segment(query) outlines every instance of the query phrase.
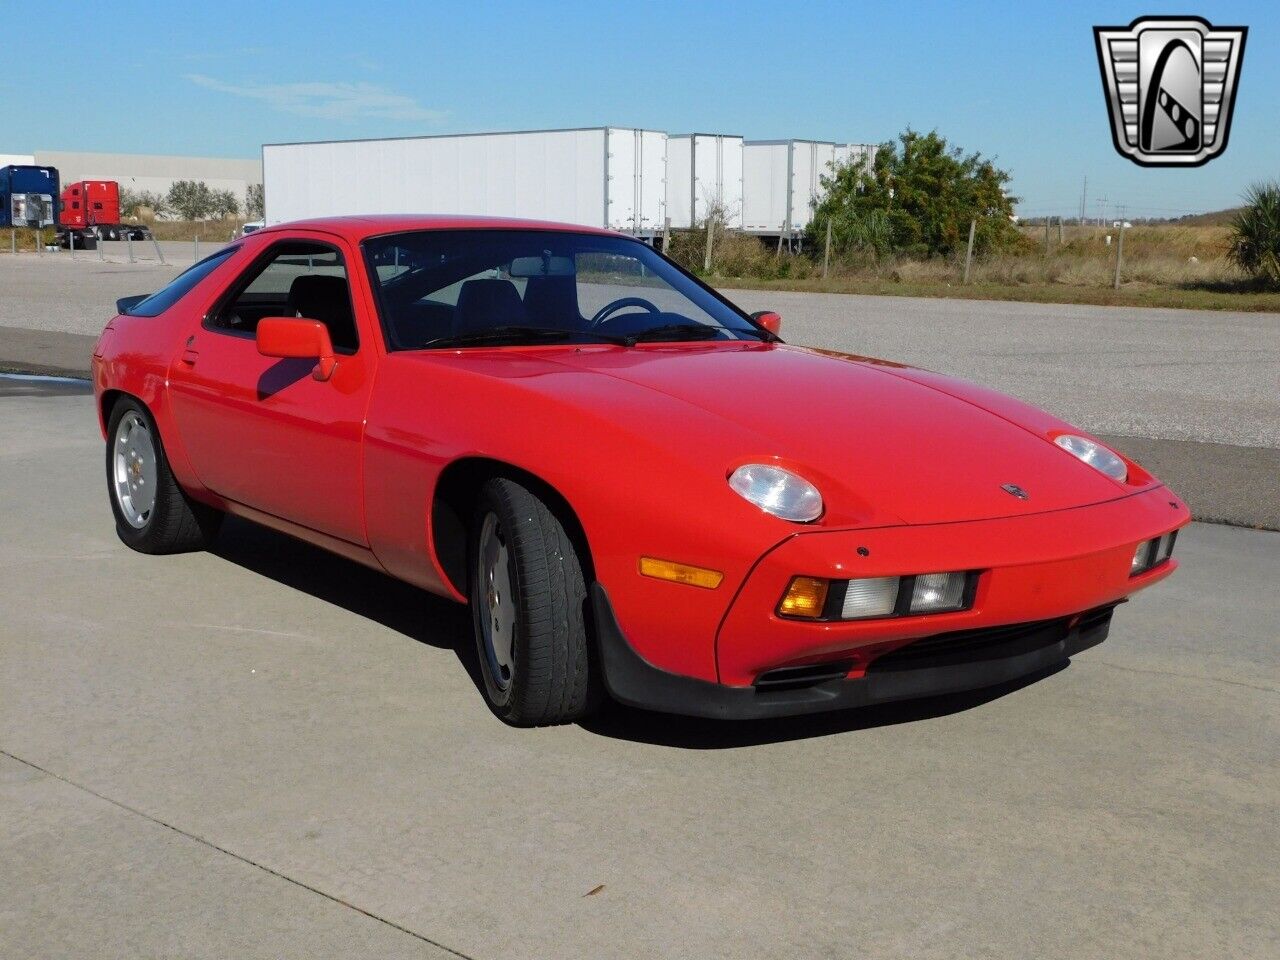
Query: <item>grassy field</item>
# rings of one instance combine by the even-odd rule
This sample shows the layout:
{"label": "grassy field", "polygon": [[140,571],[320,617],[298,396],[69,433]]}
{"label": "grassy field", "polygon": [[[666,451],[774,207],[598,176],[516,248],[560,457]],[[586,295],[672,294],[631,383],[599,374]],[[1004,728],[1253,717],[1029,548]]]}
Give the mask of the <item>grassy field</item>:
{"label": "grassy field", "polygon": [[[727,232],[714,249],[710,278],[717,286],[891,295],[1280,312],[1280,290],[1261,288],[1227,260],[1228,229],[1220,224],[1201,225],[1137,226],[1125,231],[1121,289],[1113,289],[1118,232],[1112,228],[1066,227],[1060,242],[1057,226],[1051,228],[1046,251],[1043,228],[1026,228],[1022,251],[974,260],[968,285],[963,284],[963,259],[899,260],[838,259],[832,262],[827,278],[823,278],[820,259],[769,249],[753,237]],[[702,274],[706,235],[693,232],[673,236],[671,254],[680,262]]]}

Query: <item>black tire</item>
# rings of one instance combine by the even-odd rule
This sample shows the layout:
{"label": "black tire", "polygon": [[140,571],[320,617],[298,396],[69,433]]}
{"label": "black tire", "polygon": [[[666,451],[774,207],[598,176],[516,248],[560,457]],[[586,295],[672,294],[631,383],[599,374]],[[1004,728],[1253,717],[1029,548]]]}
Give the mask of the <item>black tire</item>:
{"label": "black tire", "polygon": [[[155,422],[146,407],[135,399],[125,397],[116,402],[109,415],[105,456],[108,493],[119,537],[130,549],[149,554],[167,554],[202,550],[208,547],[216,535],[224,515],[220,511],[191,500],[180,487],[171,472]],[[115,452],[117,432],[123,419],[130,414],[137,414],[149,432],[155,455],[155,499],[141,526],[136,526],[126,518],[117,494]]]}
{"label": "black tire", "polygon": [[[599,705],[603,693],[597,671],[593,666],[587,624],[587,592],[580,558],[562,523],[541,499],[517,482],[501,478],[488,481],[481,490],[469,537],[470,597],[474,632],[486,698],[495,715],[513,726],[538,726],[568,723],[585,717]],[[511,650],[513,669],[501,677],[481,620],[490,614],[487,577],[482,567],[481,536],[490,515],[494,515],[507,556],[507,571],[516,613]]]}

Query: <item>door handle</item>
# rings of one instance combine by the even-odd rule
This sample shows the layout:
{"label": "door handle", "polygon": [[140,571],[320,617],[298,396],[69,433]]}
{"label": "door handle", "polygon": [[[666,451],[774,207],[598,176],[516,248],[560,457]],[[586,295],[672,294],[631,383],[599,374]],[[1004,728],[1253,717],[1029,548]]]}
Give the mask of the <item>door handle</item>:
{"label": "door handle", "polygon": [[183,352],[181,356],[181,360],[189,365],[194,365],[198,356],[198,351],[193,348],[196,339],[193,334],[186,341]]}

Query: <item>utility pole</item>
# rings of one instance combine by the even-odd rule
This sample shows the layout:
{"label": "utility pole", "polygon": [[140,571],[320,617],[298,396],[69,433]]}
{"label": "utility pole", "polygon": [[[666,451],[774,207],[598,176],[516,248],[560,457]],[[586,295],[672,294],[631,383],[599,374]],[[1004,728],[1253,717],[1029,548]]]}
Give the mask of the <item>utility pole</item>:
{"label": "utility pole", "polygon": [[1099,228],[1103,225],[1105,206],[1108,198],[1101,196],[1096,199],[1097,211],[1097,225]]}

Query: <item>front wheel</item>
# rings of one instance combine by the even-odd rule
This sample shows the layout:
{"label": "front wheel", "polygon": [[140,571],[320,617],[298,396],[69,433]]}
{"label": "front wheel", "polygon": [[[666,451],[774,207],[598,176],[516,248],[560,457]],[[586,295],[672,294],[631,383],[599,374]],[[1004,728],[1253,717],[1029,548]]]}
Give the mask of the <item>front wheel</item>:
{"label": "front wheel", "polygon": [[106,454],[106,471],[110,498],[119,537],[129,547],[142,553],[161,554],[205,549],[216,534],[222,518],[221,512],[189,499],[173,477],[154,421],[144,406],[131,398],[119,400],[112,409],[108,424]]}
{"label": "front wheel", "polygon": [[483,485],[471,530],[470,598],[477,650],[488,704],[499,718],[515,726],[539,726],[571,722],[588,715],[601,701],[601,685],[591,662],[586,616],[587,594],[580,558],[563,525],[543,501],[519,483],[496,478]]}

